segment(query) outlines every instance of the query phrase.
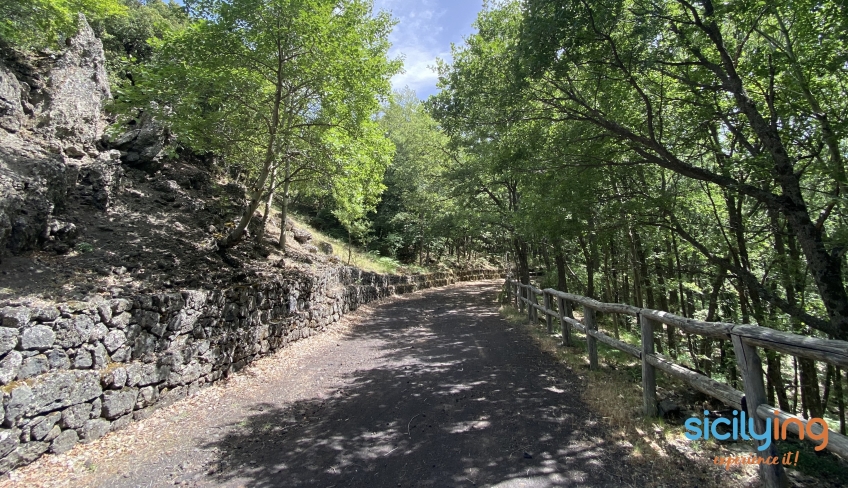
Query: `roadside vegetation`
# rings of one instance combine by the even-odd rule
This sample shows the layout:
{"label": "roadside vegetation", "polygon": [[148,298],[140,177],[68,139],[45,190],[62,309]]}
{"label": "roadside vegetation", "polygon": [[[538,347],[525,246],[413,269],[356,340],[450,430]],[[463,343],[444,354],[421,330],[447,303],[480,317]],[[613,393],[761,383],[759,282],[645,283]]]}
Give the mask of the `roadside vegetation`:
{"label": "roadside vegetation", "polygon": [[[848,140],[848,5],[836,0],[771,1],[603,0],[507,0],[485,3],[470,35],[437,68],[441,92],[422,102],[409,90],[391,91],[390,79],[402,69],[402,60],[389,58],[389,36],[395,21],[367,0],[201,0],[182,6],[157,0],[14,0],[0,5],[0,32],[4,46],[31,51],[58,49],[83,12],[104,40],[115,102],[111,109],[118,128],[151,115],[169,130],[169,158],[203,158],[215,176],[246,188],[246,197],[226,202],[236,216],[210,249],[220,253],[262,244],[269,236],[282,254],[286,249],[285,217],[295,208],[332,246],[341,261],[384,272],[411,272],[480,262],[509,267],[518,279],[601,300],[657,309],[700,320],[751,324],[813,337],[848,340],[848,180],[845,156]],[[848,371],[816,361],[770,352],[764,354],[768,403],[805,418],[825,418],[834,430],[847,433]],[[731,342],[694,336],[664,325],[655,349],[692,369],[742,389]],[[600,325],[614,337],[636,341],[635,324],[608,318]],[[245,231],[255,218],[264,222],[257,236]],[[278,221],[275,236],[264,235],[268,219]]]}

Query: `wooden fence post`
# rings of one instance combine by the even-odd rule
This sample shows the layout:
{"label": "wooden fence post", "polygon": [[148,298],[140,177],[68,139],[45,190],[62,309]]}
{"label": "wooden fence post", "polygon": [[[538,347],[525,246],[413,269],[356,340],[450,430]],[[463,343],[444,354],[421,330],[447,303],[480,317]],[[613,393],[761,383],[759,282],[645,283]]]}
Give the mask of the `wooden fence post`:
{"label": "wooden fence post", "polygon": [[525,309],[525,300],[524,300],[527,293],[525,287],[520,284],[519,285],[519,313],[523,313]]}
{"label": "wooden fence post", "polygon": [[595,370],[599,369],[598,360],[597,342],[596,338],[589,334],[588,331],[597,331],[597,326],[595,318],[595,310],[589,307],[584,305],[584,324],[587,330],[587,346],[591,370]]}
{"label": "wooden fence post", "polygon": [[563,345],[566,346],[571,346],[570,324],[564,319],[570,315],[569,312],[571,307],[570,302],[561,297],[558,297],[558,310],[562,333]]}
{"label": "wooden fence post", "polygon": [[533,323],[534,313],[535,309],[534,309],[533,305],[536,301],[535,293],[532,288],[532,284],[527,287],[528,308],[527,310],[528,316],[528,320],[531,324]]}
{"label": "wooden fence post", "polygon": [[506,280],[506,304],[511,304],[512,302],[512,283],[511,281],[508,277]]}
{"label": "wooden fence post", "polygon": [[514,282],[515,290],[514,296],[515,304],[515,308],[517,309],[519,308],[520,296],[520,290],[521,290],[520,286],[520,282],[516,282],[515,284]]}
{"label": "wooden fence post", "polygon": [[539,313],[538,308],[535,307],[538,305],[538,296],[535,291],[532,291],[532,303],[534,306],[532,307],[533,315],[533,325],[538,325],[538,315]]}
{"label": "wooden fence post", "polygon": [[643,406],[645,417],[656,417],[658,413],[657,407],[655,367],[647,362],[647,356],[654,354],[654,325],[653,321],[640,314],[639,319],[641,330],[642,356],[642,372]]}
{"label": "wooden fence post", "polygon": [[[757,411],[758,405],[767,404],[765,385],[764,387],[762,364],[755,346],[748,345],[737,335],[731,334],[737,362],[743,377],[745,397],[745,402],[749,418],[755,419],[755,426],[758,433],[764,432],[766,428],[765,421],[758,416]],[[784,470],[780,463],[773,465],[763,463],[759,465],[760,478],[765,488],[786,488],[788,484],[788,479]],[[775,443],[773,441],[766,451],[755,451],[755,454],[764,458],[775,456],[779,459],[780,454]]]}
{"label": "wooden fence post", "polygon": [[[548,292],[544,292],[544,306],[547,312],[552,309],[552,303],[551,296]],[[547,329],[549,335],[553,333],[553,319],[550,313],[545,313]]]}

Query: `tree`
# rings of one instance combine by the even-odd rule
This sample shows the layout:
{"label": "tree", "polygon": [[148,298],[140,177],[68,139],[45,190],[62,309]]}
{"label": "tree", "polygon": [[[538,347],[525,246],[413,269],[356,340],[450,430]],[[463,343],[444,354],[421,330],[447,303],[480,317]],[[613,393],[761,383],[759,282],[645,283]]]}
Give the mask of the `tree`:
{"label": "tree", "polygon": [[120,0],[6,0],[0,4],[0,39],[17,46],[27,48],[55,47],[60,39],[74,34],[78,28],[77,24],[78,14],[83,13],[90,22],[112,17],[125,15],[126,9]]}
{"label": "tree", "polygon": [[[799,59],[806,57],[821,65],[834,64],[836,58],[814,58],[813,45],[844,43],[832,28],[823,37],[815,26],[837,26],[845,9],[830,2],[812,2],[790,16],[784,7],[744,0],[717,5],[707,1],[694,5],[684,0],[659,2],[611,1],[595,3],[536,0],[528,2],[519,55],[528,75],[541,82],[537,98],[561,119],[593,124],[619,140],[646,161],[687,177],[721,187],[783,215],[797,240],[828,315],[828,321],[815,319],[774,294],[768,298],[775,306],[820,330],[842,338],[848,337],[848,299],[842,274],[844,243],[828,238],[827,223],[834,206],[805,191],[805,180],[814,179],[834,189],[832,196],[839,197],[844,168],[837,141],[844,137],[840,121],[841,100],[827,96],[844,83],[845,70],[809,71],[801,67]],[[745,276],[749,287],[756,288],[757,277],[743,266],[735,266],[733,271]],[[761,182],[765,178],[768,184],[754,184],[739,177],[739,170]],[[803,96],[784,97],[775,87],[779,85]],[[828,150],[825,158],[816,147],[820,144]],[[817,202],[819,218],[809,201]],[[789,50],[797,45],[799,54]]]}
{"label": "tree", "polygon": [[[363,157],[385,157],[381,152],[391,149],[369,128],[382,96],[388,96],[389,79],[399,68],[399,62],[387,59],[387,38],[393,22],[385,12],[372,17],[370,0],[237,0],[229,1],[215,0],[199,4],[204,15],[189,28],[157,45],[156,61],[141,74],[143,79],[125,91],[127,104],[143,107],[152,100],[159,116],[168,122],[182,143],[197,150],[215,152],[246,170],[250,178],[247,204],[237,225],[217,244],[224,249],[239,242],[258,207],[276,187],[290,185],[299,176],[326,176],[352,163],[363,163]],[[379,177],[369,181],[379,186]]]}
{"label": "tree", "polygon": [[382,240],[381,246],[393,254],[400,248],[411,249],[418,254],[419,262],[423,262],[424,255],[436,245],[437,238],[450,236],[452,223],[456,211],[455,202],[447,185],[446,174],[455,155],[447,146],[447,138],[412,90],[407,88],[394,94],[379,120],[380,125],[394,145],[396,150],[392,163],[385,175],[386,195],[373,219]]}
{"label": "tree", "polygon": [[125,9],[126,15],[113,15],[92,21],[92,27],[103,43],[109,69],[113,78],[132,77],[132,64],[149,62],[153,55],[153,47],[147,40],[152,39],[163,39],[185,28],[189,22],[189,18],[184,8],[171,0],[167,3],[161,0],[120,0]]}

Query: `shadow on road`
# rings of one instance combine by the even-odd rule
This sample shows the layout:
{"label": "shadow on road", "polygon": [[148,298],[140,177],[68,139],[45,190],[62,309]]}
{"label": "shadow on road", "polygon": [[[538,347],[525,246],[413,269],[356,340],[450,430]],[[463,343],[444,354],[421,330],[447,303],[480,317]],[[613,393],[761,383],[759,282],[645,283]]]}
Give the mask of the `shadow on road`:
{"label": "shadow on road", "polygon": [[[320,398],[279,406],[256,404],[251,415],[233,426],[225,437],[201,447],[215,450],[220,454],[206,480],[226,485],[265,486],[533,486],[595,486],[626,485],[633,481],[623,460],[625,449],[607,444],[600,438],[601,427],[580,400],[575,379],[497,315],[492,286],[467,285],[410,297],[375,308],[367,324],[355,328],[345,340],[363,342],[379,348],[383,359],[375,365],[362,364],[344,388]],[[327,362],[344,361],[345,357],[326,358]]]}

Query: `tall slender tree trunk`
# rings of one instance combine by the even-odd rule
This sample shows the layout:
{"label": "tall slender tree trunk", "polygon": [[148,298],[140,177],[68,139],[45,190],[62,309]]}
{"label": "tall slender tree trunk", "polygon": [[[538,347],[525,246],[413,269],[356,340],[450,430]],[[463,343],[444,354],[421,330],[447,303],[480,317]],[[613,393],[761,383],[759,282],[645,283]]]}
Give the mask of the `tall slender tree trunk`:
{"label": "tall slender tree trunk", "polygon": [[636,245],[635,230],[631,228],[628,233],[628,237],[630,246],[630,260],[633,277],[633,295],[636,307],[642,308],[644,304],[643,296],[641,288],[641,273],[639,263],[638,254],[636,250]]}
{"label": "tall slender tree trunk", "polygon": [[568,293],[565,256],[560,246],[558,246],[554,257],[557,270],[557,289],[565,293]]}
{"label": "tall slender tree trunk", "polygon": [[280,228],[279,247],[282,252],[286,252],[286,232],[287,216],[290,197],[290,183],[291,175],[290,156],[286,155],[286,160],[284,172],[283,192],[281,205],[280,222]]}
{"label": "tall slender tree trunk", "polygon": [[[657,276],[657,291],[659,298],[659,305],[661,310],[670,311],[668,299],[668,291],[666,287],[665,272],[664,268],[660,259],[656,257],[654,262]],[[669,353],[675,358],[677,354],[676,328],[674,326],[666,324],[665,326]]]}
{"label": "tall slender tree trunk", "polygon": [[518,266],[518,278],[522,284],[530,284],[528,257],[528,245],[519,237],[513,237],[513,246],[515,250],[516,261]]}
{"label": "tall slender tree trunk", "polygon": [[262,200],[266,183],[274,167],[274,162],[277,156],[275,152],[281,122],[280,117],[283,99],[283,72],[282,65],[285,61],[281,58],[277,58],[278,75],[275,86],[274,100],[269,127],[269,136],[265,150],[262,167],[253,188],[250,192],[250,199],[240,221],[232,231],[222,240],[217,243],[219,247],[225,249],[231,247],[241,240],[245,231]]}
{"label": "tall slender tree trunk", "polygon": [[819,418],[823,417],[823,408],[819,391],[819,385],[815,362],[806,358],[799,358],[798,361],[800,368],[801,395],[802,401],[803,411],[806,418]]}
{"label": "tall slender tree trunk", "polygon": [[834,392],[837,398],[837,402],[839,421],[839,432],[844,436],[846,432],[845,399],[843,395],[842,374],[841,369],[837,368],[836,371],[836,377],[834,387]]}
{"label": "tall slender tree trunk", "polygon": [[264,238],[267,224],[270,214],[273,202],[274,188],[274,182],[276,174],[276,167],[272,171],[270,178],[270,183],[267,197],[265,203],[261,226],[258,230],[256,237],[256,243],[261,244]]}

